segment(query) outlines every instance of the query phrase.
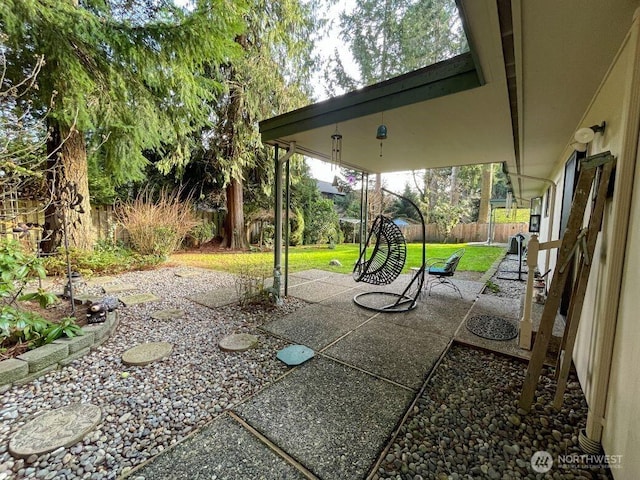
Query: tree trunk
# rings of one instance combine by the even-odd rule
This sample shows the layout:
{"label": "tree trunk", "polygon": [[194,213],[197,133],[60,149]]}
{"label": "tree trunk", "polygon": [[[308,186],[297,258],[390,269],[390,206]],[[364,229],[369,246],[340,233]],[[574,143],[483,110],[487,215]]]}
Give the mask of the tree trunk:
{"label": "tree trunk", "polygon": [[227,215],[225,219],[225,234],[222,242],[222,246],[233,249],[242,249],[248,247],[245,234],[244,216],[243,207],[243,188],[242,181],[232,178],[226,188],[227,204]]}
{"label": "tree trunk", "polygon": [[92,224],[88,182],[88,167],[85,141],[82,133],[53,123],[50,127],[51,135],[47,143],[48,163],[48,186],[50,193],[50,202],[45,211],[45,229],[52,231],[49,241],[42,246],[46,252],[53,252],[59,247],[64,245],[64,231],[66,222],[67,236],[69,246],[84,250],[92,250],[95,240],[95,232]]}
{"label": "tree trunk", "polygon": [[458,177],[459,173],[459,167],[453,166],[451,169],[451,180],[450,184],[451,188],[450,193],[450,201],[451,205],[455,207],[459,205],[460,195],[459,181]]}
{"label": "tree trunk", "polygon": [[489,223],[490,219],[490,202],[492,194],[493,172],[493,164],[483,165],[482,176],[481,194],[478,219],[478,223]]}

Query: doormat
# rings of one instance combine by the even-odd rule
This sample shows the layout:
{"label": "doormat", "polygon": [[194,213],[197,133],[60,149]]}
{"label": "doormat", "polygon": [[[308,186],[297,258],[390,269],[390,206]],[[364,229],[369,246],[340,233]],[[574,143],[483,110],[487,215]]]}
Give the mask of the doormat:
{"label": "doormat", "polygon": [[504,318],[492,315],[480,315],[471,317],[467,320],[466,325],[467,329],[472,333],[480,337],[491,340],[506,341],[516,337],[518,333],[518,329],[514,322]]}

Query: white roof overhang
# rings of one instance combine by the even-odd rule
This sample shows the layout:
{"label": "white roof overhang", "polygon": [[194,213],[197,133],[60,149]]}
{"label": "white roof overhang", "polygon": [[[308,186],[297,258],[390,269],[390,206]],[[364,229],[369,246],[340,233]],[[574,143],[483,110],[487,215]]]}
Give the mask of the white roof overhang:
{"label": "white roof overhang", "polygon": [[[472,52],[381,83],[263,121],[259,124],[263,142],[284,147],[295,141],[298,153],[324,160],[331,158],[331,136],[337,127],[343,138],[342,160],[344,164],[368,172],[387,172],[458,165],[505,162],[510,172],[539,177],[551,177],[561,154],[567,146],[626,34],[639,0],[589,0],[571,1],[539,0],[527,2],[520,0],[461,0],[459,5]],[[516,196],[529,198],[545,191],[546,183],[514,177]],[[374,137],[383,116],[389,132],[380,157],[380,141]]]}

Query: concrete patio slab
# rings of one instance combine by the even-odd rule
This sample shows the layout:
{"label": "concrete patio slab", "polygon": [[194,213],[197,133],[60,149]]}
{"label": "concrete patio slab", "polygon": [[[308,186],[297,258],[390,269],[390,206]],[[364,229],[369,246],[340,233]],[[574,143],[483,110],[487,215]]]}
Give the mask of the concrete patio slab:
{"label": "concrete patio slab", "polygon": [[317,303],[340,293],[350,290],[351,288],[322,281],[314,281],[312,282],[304,283],[299,285],[295,285],[289,288],[289,295],[312,303]]}
{"label": "concrete patio slab", "polygon": [[[315,358],[297,369],[250,400],[236,408],[237,413],[251,425],[323,480],[339,480],[364,478],[415,394],[407,390],[327,359]],[[273,474],[269,478],[284,478]]]}
{"label": "concrete patio slab", "polygon": [[310,280],[318,280],[323,279],[329,277],[332,272],[327,271],[318,269],[310,269],[305,271],[297,272],[294,274],[290,275],[290,277],[293,276]]}
{"label": "concrete patio slab", "polygon": [[157,480],[171,478],[175,480],[210,479],[218,478],[231,480],[260,479],[264,480],[279,479],[305,479],[303,475],[229,416],[224,415],[185,441],[178,444],[136,472],[131,478],[144,478],[148,480]]}
{"label": "concrete patio slab", "polygon": [[449,343],[449,338],[437,335],[420,333],[413,329],[393,324],[386,320],[385,315],[381,315],[372,320],[338,342],[323,353],[327,355],[413,389],[419,389],[430,370]]}
{"label": "concrete patio slab", "polygon": [[519,302],[512,300],[514,299],[500,297],[493,295],[483,294],[478,296],[478,301],[474,304],[470,314],[471,316],[484,314],[487,315],[496,315],[508,318],[519,319],[520,315],[520,307]]}
{"label": "concrete patio slab", "polygon": [[[484,284],[474,281],[464,280],[453,278],[452,282],[460,289],[464,299],[470,301],[474,300],[480,293],[484,287]],[[435,283],[431,291],[431,297],[454,298],[460,299],[460,296],[452,288]],[[425,287],[426,283],[427,278],[425,278]],[[426,297],[429,297],[428,293]]]}
{"label": "concrete patio slab", "polygon": [[368,319],[369,315],[362,313],[353,313],[341,314],[332,307],[326,305],[314,304],[263,326],[262,329],[285,338],[295,343],[305,345],[315,350],[320,350],[346,333],[354,329]]}
{"label": "concrete patio slab", "polygon": [[322,281],[352,288],[355,288],[359,286],[359,283],[354,280],[352,274],[345,274],[333,272],[329,272],[329,274],[326,278],[322,279]]}
{"label": "concrete patio slab", "polygon": [[423,296],[418,300],[418,305],[414,310],[404,313],[384,314],[384,320],[394,324],[410,328],[420,333],[435,334],[452,337],[461,323],[472,304],[472,301],[462,300],[459,297],[450,299],[445,297],[433,295],[434,296]]}
{"label": "concrete patio slab", "polygon": [[[481,294],[478,299],[469,312],[469,317],[484,315],[491,315],[501,317],[515,321],[519,321],[520,311],[518,302],[508,298],[499,297],[487,294]],[[455,335],[455,339],[463,343],[489,349],[524,358],[530,358],[530,352],[519,348],[517,338],[505,341],[501,341],[486,339],[478,336],[469,331],[463,323]]]}
{"label": "concrete patio slab", "polygon": [[320,304],[334,309],[337,311],[337,315],[345,316],[352,315],[363,315],[371,317],[377,314],[377,312],[364,309],[355,304],[353,300],[354,296],[363,291],[359,289],[351,289],[330,297],[318,303]]}
{"label": "concrete patio slab", "polygon": [[[307,278],[300,277],[294,274],[288,276],[288,285],[289,287],[306,283],[313,281]],[[273,284],[273,277],[265,278],[265,287],[271,287]],[[281,287],[284,288],[284,277],[281,280]]]}
{"label": "concrete patio slab", "polygon": [[238,301],[238,295],[235,287],[227,287],[186,297],[190,300],[207,307],[211,308],[215,308],[234,303]]}

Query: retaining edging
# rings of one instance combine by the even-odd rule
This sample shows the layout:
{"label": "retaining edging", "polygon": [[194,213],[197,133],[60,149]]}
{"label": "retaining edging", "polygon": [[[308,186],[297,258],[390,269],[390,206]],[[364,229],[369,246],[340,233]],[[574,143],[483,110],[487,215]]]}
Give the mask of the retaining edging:
{"label": "retaining edging", "polygon": [[118,322],[117,312],[108,312],[106,320],[102,323],[89,325],[82,327],[83,334],[72,338],[64,337],[56,340],[51,343],[26,352],[15,358],[0,361],[0,387],[5,387],[11,384],[20,385],[31,381],[51,371],[67,365],[104,343],[115,330]]}

